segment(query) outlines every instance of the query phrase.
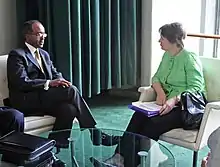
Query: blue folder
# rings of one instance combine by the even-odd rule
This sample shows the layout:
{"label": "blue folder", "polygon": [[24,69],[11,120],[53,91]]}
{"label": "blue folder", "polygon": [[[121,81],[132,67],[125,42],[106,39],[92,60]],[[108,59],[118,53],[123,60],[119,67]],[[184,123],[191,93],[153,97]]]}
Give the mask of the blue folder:
{"label": "blue folder", "polygon": [[131,104],[127,106],[129,107],[127,108],[134,110],[136,112],[141,112],[145,114],[146,116],[151,117],[159,115],[159,110],[157,111],[148,111],[138,107]]}

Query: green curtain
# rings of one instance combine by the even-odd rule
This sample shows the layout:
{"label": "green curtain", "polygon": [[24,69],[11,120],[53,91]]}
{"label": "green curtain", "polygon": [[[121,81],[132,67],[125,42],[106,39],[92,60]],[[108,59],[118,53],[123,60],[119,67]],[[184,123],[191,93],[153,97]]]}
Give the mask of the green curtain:
{"label": "green curtain", "polygon": [[73,82],[84,96],[88,97],[99,93],[103,90],[114,88],[121,88],[125,86],[135,87],[139,86],[140,74],[140,55],[141,10],[141,0],[34,0],[17,0],[17,10],[18,30],[21,30],[24,21],[32,19],[37,19],[41,21],[45,27],[48,34],[44,49],[46,49],[51,55],[53,60],[59,71],[61,71],[65,78]]}

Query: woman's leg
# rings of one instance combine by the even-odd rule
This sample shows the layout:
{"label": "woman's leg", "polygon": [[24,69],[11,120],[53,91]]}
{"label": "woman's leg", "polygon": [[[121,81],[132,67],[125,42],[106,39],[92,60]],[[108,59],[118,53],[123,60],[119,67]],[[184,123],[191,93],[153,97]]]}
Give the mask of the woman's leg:
{"label": "woman's leg", "polygon": [[165,115],[161,116],[159,116],[151,117],[147,123],[146,121],[145,127],[144,125],[140,133],[140,134],[148,137],[157,141],[158,140],[160,135],[173,129],[177,128],[181,128],[182,126],[181,114],[181,110],[180,107],[175,107],[171,112]]}
{"label": "woman's leg", "polygon": [[[125,132],[122,137],[120,142],[116,148],[115,153],[119,153],[123,155],[124,150],[130,143],[130,141],[132,141],[136,139],[134,134],[140,134],[144,124],[147,122],[148,122],[149,118],[147,116],[140,112],[135,112],[132,117],[125,131]],[[126,148],[125,152],[127,150]]]}
{"label": "woman's leg", "polygon": [[[175,128],[179,128],[182,127],[181,115],[181,111],[179,107],[176,107],[169,113],[165,115],[161,116],[157,116],[149,118],[142,119],[143,122],[137,124],[141,124],[137,128],[136,126],[138,134],[145,136],[149,138],[148,144],[149,144],[148,149],[150,148],[151,144],[150,139],[152,139],[156,141],[158,140],[160,135],[166,132]],[[129,152],[127,151],[123,151],[124,155],[124,163],[125,167],[130,165],[131,164],[136,164],[133,166],[137,166],[140,162],[140,158],[137,154],[141,149],[141,137],[139,137],[135,136],[135,140],[130,140],[130,144],[128,140],[125,146],[126,149],[126,145],[134,148],[130,148],[133,149],[130,153],[134,153],[133,154],[129,154]],[[137,119],[136,122],[138,122]]]}
{"label": "woman's leg", "polygon": [[[104,162],[111,164],[117,164],[117,165],[125,163],[123,161],[123,157],[128,153],[131,155],[133,155],[133,152],[137,152],[137,145],[139,145],[140,140],[137,134],[139,134],[141,133],[141,129],[143,126],[149,119],[146,115],[140,112],[135,112],[132,117],[127,127],[125,132],[122,137],[120,142],[117,146],[115,151],[115,155],[111,158]],[[128,156],[130,157],[128,158],[133,158],[133,156]],[[129,164],[131,167],[135,165]],[[136,158],[135,156],[134,158]],[[133,162],[135,162],[134,160]]]}
{"label": "woman's leg", "polygon": [[137,153],[140,151],[141,147],[141,140],[144,138],[140,136],[145,136],[149,137],[149,140],[145,142],[147,142],[149,146],[148,145],[149,150],[152,142],[150,140],[154,139],[154,142],[158,140],[160,135],[172,129],[182,127],[181,118],[181,111],[179,107],[178,108],[176,107],[169,113],[163,116],[148,117],[142,113],[138,112],[135,112],[132,117],[127,128],[125,133],[123,134],[122,138],[115,151],[115,155],[113,157],[106,161],[107,162],[114,162],[110,164],[115,164],[115,162],[122,162],[121,157],[116,154],[120,154],[123,158],[123,162],[125,167],[129,166],[130,167],[135,167],[140,163],[140,159]]}

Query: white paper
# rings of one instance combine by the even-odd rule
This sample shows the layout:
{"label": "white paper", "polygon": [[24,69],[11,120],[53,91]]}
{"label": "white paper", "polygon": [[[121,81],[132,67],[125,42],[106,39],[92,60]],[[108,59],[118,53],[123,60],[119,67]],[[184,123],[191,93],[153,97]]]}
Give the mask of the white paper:
{"label": "white paper", "polygon": [[163,106],[157,105],[155,101],[151,102],[141,102],[137,101],[139,102],[132,102],[132,105],[143,109],[147,111],[159,111],[162,107]]}

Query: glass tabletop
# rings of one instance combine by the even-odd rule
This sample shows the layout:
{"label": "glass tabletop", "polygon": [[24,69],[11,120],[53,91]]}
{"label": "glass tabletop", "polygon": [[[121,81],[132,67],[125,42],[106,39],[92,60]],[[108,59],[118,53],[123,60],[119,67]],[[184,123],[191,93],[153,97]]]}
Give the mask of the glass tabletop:
{"label": "glass tabletop", "polygon": [[6,162],[0,161],[0,167],[16,167],[16,165]]}
{"label": "glass tabletop", "polygon": [[[95,145],[93,144],[91,135],[95,129],[83,129],[75,128],[70,130],[54,131],[53,133],[57,134],[62,133],[66,131],[72,131],[69,139],[70,143],[70,147],[67,149],[62,149],[57,155],[57,157],[66,163],[70,167],[94,167],[92,166],[98,167],[96,163],[94,166],[94,159],[102,163],[114,155],[116,147],[118,147],[117,152],[121,155],[123,155],[124,163],[130,165],[123,165],[126,167],[131,167],[135,166],[142,167],[175,167],[175,160],[173,155],[169,149],[160,143],[148,138],[148,137],[133,133],[125,132],[120,130],[110,129],[102,129],[104,128],[98,129],[102,132],[99,137],[101,142],[103,137],[101,134],[106,134],[110,136],[114,135],[115,136],[123,136],[119,142],[115,145],[110,146],[100,145]],[[110,163],[109,162],[104,164]],[[93,159],[90,158],[93,157]],[[114,167],[114,165],[111,166]]]}

